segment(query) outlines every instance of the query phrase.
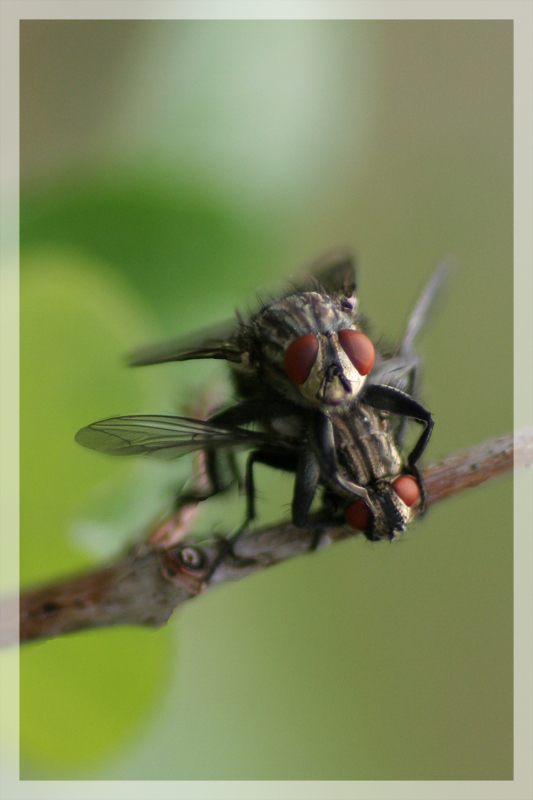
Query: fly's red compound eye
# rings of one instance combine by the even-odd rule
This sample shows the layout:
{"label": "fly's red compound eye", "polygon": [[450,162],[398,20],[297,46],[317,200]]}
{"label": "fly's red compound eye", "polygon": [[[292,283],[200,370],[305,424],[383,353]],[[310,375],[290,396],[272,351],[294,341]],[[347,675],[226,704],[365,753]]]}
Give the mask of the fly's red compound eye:
{"label": "fly's red compound eye", "polygon": [[361,332],[349,329],[338,331],[338,338],[341,345],[346,354],[361,376],[362,375],[367,375],[371,370],[374,364],[375,356],[374,346],[368,337]]}
{"label": "fly's red compound eye", "polygon": [[403,475],[396,479],[393,484],[394,489],[400,498],[408,507],[412,507],[420,497],[420,490],[417,482],[414,477],[407,475]]}
{"label": "fly's red compound eye", "polygon": [[313,334],[309,334],[299,338],[292,342],[286,350],[284,356],[284,366],[288,376],[295,384],[300,385],[306,381],[310,374],[316,359],[319,347],[317,337]]}
{"label": "fly's red compound eye", "polygon": [[358,530],[363,531],[367,528],[370,519],[371,513],[368,507],[362,499],[360,499],[349,505],[345,512],[345,519],[348,525]]}

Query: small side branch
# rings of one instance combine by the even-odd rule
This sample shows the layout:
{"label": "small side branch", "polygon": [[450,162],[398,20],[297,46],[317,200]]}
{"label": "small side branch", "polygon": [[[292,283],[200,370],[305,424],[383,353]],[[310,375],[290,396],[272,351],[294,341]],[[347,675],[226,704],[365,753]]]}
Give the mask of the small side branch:
{"label": "small side branch", "polygon": [[[116,563],[46,587],[22,592],[20,599],[20,643],[48,638],[79,630],[117,625],[139,625],[160,626],[166,623],[175,608],[214,585],[240,579],[256,571],[313,550],[318,530],[300,529],[285,523],[257,530],[239,539],[233,551],[228,551],[223,540],[215,539],[204,542],[184,542],[185,528],[183,510],[151,534],[149,541],[137,545]],[[514,464],[529,466],[533,463],[533,429],[527,429],[513,438],[512,434],[489,441],[451,456],[443,461],[429,465],[423,473],[429,505],[467,488],[509,472]],[[17,607],[15,598],[4,598],[1,605],[0,646],[17,642]],[[341,525],[320,524],[320,548],[353,536],[353,530]]]}

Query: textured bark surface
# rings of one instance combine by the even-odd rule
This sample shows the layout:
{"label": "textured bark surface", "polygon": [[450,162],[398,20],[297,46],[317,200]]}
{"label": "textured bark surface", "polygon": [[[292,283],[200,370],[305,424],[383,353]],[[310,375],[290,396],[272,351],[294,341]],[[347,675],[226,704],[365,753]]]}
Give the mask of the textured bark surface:
{"label": "textured bark surface", "polygon": [[[52,637],[78,630],[116,625],[144,625],[159,626],[165,624],[175,608],[208,588],[224,582],[238,580],[256,571],[310,551],[317,540],[317,530],[300,529],[286,523],[256,530],[240,538],[231,552],[222,540],[214,539],[201,544],[183,541],[192,510],[182,509],[151,534],[149,541],[135,545],[130,552],[115,563],[45,587],[22,592],[20,598],[20,643]],[[429,505],[458,492],[510,471],[514,465],[529,466],[533,463],[533,429],[527,429],[514,438],[512,434],[489,441],[428,466],[423,472]],[[5,598],[2,602],[2,623],[0,627],[0,645],[13,644],[18,640],[17,598]],[[319,549],[357,534],[346,526],[325,524],[320,527]]]}

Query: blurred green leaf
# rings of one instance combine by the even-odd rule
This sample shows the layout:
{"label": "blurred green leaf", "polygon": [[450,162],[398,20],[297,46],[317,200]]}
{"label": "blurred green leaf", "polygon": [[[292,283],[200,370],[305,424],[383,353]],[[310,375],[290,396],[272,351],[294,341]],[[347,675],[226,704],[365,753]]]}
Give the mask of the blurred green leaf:
{"label": "blurred green leaf", "polygon": [[[78,251],[112,264],[117,272],[157,311],[159,320],[171,335],[216,321],[232,312],[236,303],[245,303],[254,289],[265,281],[265,269],[272,251],[272,240],[266,241],[264,231],[242,218],[236,223],[234,212],[212,193],[192,189],[189,181],[180,185],[179,178],[156,172],[148,177],[127,171],[118,171],[89,177],[82,173],[40,191],[36,186],[27,188],[21,198],[21,238],[26,246],[50,244],[57,246],[75,247]],[[238,286],[231,280],[240,275]]]}
{"label": "blurred green leaf", "polygon": [[174,663],[174,648],[170,628],[156,632],[139,628],[114,628],[71,635],[42,644],[30,645],[21,652],[20,675],[20,726],[21,756],[31,768],[40,765],[48,772],[60,769],[62,778],[77,773],[80,768],[90,768],[94,762],[112,757],[116,749],[125,744],[154,711],[170,676],[170,665]]}
{"label": "blurred green leaf", "polygon": [[[80,506],[114,476],[133,474],[136,465],[99,457],[79,447],[73,440],[77,429],[98,417],[132,408],[155,391],[143,373],[122,369],[120,359],[132,339],[149,337],[152,327],[140,302],[115,276],[74,252],[42,250],[25,257],[21,273],[21,584],[49,579],[84,568],[93,560],[67,534]],[[21,701],[20,728],[22,757],[36,763],[71,765],[86,764],[110,752],[143,721],[166,682],[172,650],[171,634],[167,630],[156,636],[144,630],[110,630],[72,636],[42,645],[29,646],[21,652]]]}

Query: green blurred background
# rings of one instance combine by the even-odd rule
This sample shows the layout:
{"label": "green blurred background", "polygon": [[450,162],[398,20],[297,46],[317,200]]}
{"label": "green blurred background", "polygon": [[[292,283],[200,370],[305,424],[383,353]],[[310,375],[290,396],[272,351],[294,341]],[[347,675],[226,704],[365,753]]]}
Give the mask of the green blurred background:
{"label": "green blurred background", "polygon": [[[21,579],[24,586],[76,571],[114,555],[169,506],[174,488],[187,476],[191,462],[171,464],[115,460],[78,448],[72,437],[82,425],[111,415],[182,410],[197,388],[215,385],[221,397],[230,397],[223,366],[211,363],[170,365],[135,371],[124,367],[123,354],[140,344],[212,323],[246,307],[257,287],[271,287],[334,245],[352,245],[359,257],[359,301],[378,335],[396,341],[416,297],[442,256],[459,259],[449,291],[424,340],[426,386],[423,397],[437,424],[426,458],[430,461],[512,429],[512,21],[204,21],[23,21],[21,27]],[[185,607],[160,631],[120,629],[77,634],[23,648],[21,655],[21,777],[29,779],[511,780],[512,766],[512,480],[507,478],[439,504],[390,547],[355,539],[209,593]],[[260,523],[287,516],[293,482],[286,476],[259,469]],[[242,497],[210,502],[197,521],[197,533],[228,532],[242,513]]]}

